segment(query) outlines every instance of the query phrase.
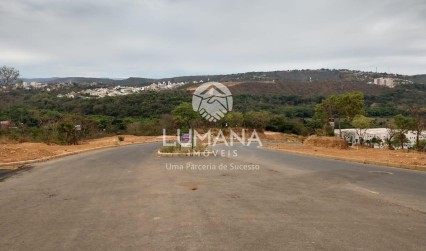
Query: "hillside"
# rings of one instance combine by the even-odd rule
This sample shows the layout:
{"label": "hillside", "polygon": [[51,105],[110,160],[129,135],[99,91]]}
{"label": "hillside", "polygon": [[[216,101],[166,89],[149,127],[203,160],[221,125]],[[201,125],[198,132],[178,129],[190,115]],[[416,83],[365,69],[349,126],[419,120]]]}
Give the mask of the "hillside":
{"label": "hillside", "polygon": [[51,84],[62,83],[95,83],[93,82],[99,83],[108,84],[129,85],[135,85],[152,83],[155,79],[140,78],[136,78],[132,77],[125,79],[98,78],[78,77],[66,77],[62,78],[54,77],[52,78],[24,78],[21,80],[28,82],[35,82]]}
{"label": "hillside", "polygon": [[[270,72],[262,73],[256,72],[226,75],[204,76],[191,76],[157,80],[136,78],[120,80],[88,78],[55,78],[50,84],[16,85],[0,88],[0,121],[12,121],[0,129],[0,136],[5,135],[10,139],[19,142],[31,141],[60,144],[74,144],[77,136],[86,139],[106,136],[119,133],[139,135],[159,135],[165,127],[170,132],[182,124],[174,114],[175,109],[185,102],[191,103],[192,94],[199,85],[208,81],[219,81],[228,87],[233,95],[233,112],[240,112],[242,117],[234,117],[234,125],[259,126],[256,121],[260,120],[264,129],[305,135],[315,133],[317,129],[322,130],[324,123],[314,116],[315,106],[331,95],[354,91],[364,92],[365,114],[372,118],[375,127],[384,127],[396,114],[410,115],[410,107],[426,107],[426,85],[418,82],[423,80],[425,76],[391,76],[395,78],[415,81],[389,88],[371,84],[372,79],[378,76],[374,73],[370,73],[340,70],[304,70],[306,71]],[[169,89],[168,85],[155,85],[151,88],[137,87],[143,85],[150,85],[154,82],[187,82]],[[194,123],[201,127],[209,125],[199,118]],[[106,95],[100,96],[86,95],[95,90]],[[351,127],[349,123],[342,122],[342,128]],[[72,126],[76,124],[81,126],[81,132]],[[77,132],[69,135],[68,130]]]}
{"label": "hillside", "polygon": [[417,83],[421,83],[426,84],[426,74],[421,74],[423,75],[417,75],[409,76],[408,79],[413,81]]}
{"label": "hillside", "polygon": [[[12,104],[43,109],[54,109],[64,112],[78,112],[83,110],[85,114],[116,116],[159,116],[164,113],[170,113],[174,106],[183,101],[190,101],[192,92],[200,85],[200,81],[218,81],[228,86],[236,100],[236,109],[242,111],[265,109],[277,113],[285,111],[288,116],[299,116],[308,117],[312,115],[314,105],[320,102],[325,97],[346,92],[357,91],[364,93],[366,99],[367,113],[372,116],[392,116],[407,110],[407,106],[426,106],[426,84],[422,84],[425,79],[426,75],[406,76],[343,70],[322,70],[277,71],[273,72],[253,72],[223,75],[197,76],[186,76],[162,79],[130,78],[121,80],[88,78],[52,78],[50,83],[65,81],[75,83],[71,85],[57,85],[48,92],[36,88],[30,91],[16,90],[5,97]],[[73,91],[80,91],[89,88],[103,87],[112,88],[116,85],[124,86],[129,85],[143,86],[159,82],[188,82],[173,92],[161,91],[157,93],[145,92],[123,97],[83,100],[88,97],[65,99],[57,98],[58,94],[64,95]],[[396,78],[413,81],[415,83],[399,85],[395,88],[390,88],[369,84],[376,77],[380,76]],[[289,106],[301,106],[296,109]],[[93,81],[98,84],[92,86]]]}
{"label": "hillside", "polygon": [[[231,91],[235,95],[247,94],[256,95],[266,95],[289,96],[301,96],[305,97],[326,96],[352,91],[360,91],[367,95],[380,95],[389,91],[389,88],[369,84],[361,82],[343,81],[311,81],[313,82],[305,81],[298,81],[292,80],[288,81],[284,80],[278,81],[259,81],[223,82]],[[192,85],[182,87],[193,93],[198,84],[190,84]]]}
{"label": "hillside", "polygon": [[426,84],[426,74],[422,75],[415,75],[409,76],[405,75],[382,73],[378,73],[357,71],[342,69],[340,70],[321,69],[317,70],[300,70],[282,71],[260,72],[251,72],[231,74],[215,75],[178,76],[180,77],[162,78],[157,79],[151,78],[132,77],[125,79],[97,78],[77,77],[55,78],[25,78],[24,81],[34,81],[44,83],[59,83],[63,82],[86,83],[90,83],[94,82],[101,83],[111,83],[121,85],[145,85],[154,82],[161,82],[165,81],[178,82],[191,82],[203,80],[204,82],[208,81],[231,82],[254,81],[278,81],[282,82],[287,81],[298,81],[303,82],[318,81],[322,82],[327,81],[360,82],[366,83],[378,77],[390,77],[413,81],[417,83]]}

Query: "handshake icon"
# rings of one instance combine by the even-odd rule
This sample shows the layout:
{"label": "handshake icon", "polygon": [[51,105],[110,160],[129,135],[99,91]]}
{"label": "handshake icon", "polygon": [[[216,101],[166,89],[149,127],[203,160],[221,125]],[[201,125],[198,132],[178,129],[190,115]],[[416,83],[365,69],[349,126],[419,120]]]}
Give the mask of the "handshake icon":
{"label": "handshake icon", "polygon": [[211,122],[215,122],[223,118],[226,114],[228,112],[232,110],[233,102],[232,94],[228,88],[224,85],[220,83],[216,82],[209,82],[201,85],[196,89],[193,95],[192,102],[193,110],[199,112],[203,118]]}

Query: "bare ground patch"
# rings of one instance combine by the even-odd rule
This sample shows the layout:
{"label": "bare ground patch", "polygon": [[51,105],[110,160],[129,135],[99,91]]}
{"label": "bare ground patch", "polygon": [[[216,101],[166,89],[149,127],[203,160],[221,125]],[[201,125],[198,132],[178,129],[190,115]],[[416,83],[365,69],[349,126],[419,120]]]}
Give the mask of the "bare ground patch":
{"label": "bare ground patch", "polygon": [[[91,140],[85,141],[78,145],[49,145],[42,143],[6,143],[0,144],[0,163],[9,163],[23,161],[35,160],[50,157],[58,156],[69,153],[86,151],[99,148],[109,147],[142,143],[146,143],[162,141],[162,136],[141,136],[123,135],[125,140],[120,141],[117,136],[114,136]],[[3,168],[12,169],[16,169],[19,165],[15,166],[1,167]]]}
{"label": "bare ground patch", "polygon": [[378,149],[359,147],[348,147],[341,142],[337,137],[308,137],[302,145],[302,141],[296,142],[297,137],[293,136],[294,142],[285,139],[288,135],[279,135],[279,133],[274,133],[277,134],[276,139],[263,147],[265,149],[284,151],[304,154],[316,156],[369,164],[376,164],[417,170],[426,171],[426,153],[419,152],[412,150],[398,150]]}
{"label": "bare ground patch", "polygon": [[426,171],[426,154],[413,151],[379,149],[363,148],[354,148],[342,149],[308,146],[300,144],[296,145],[286,144],[270,144],[263,147],[263,148],[267,149],[284,151],[305,154],[321,157],[326,157],[334,159],[344,160],[369,164],[376,164],[417,170]]}

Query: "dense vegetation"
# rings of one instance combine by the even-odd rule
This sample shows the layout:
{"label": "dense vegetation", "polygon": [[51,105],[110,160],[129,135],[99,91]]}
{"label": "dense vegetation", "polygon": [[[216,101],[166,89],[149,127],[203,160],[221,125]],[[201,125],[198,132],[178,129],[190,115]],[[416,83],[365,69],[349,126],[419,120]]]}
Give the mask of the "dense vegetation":
{"label": "dense vegetation", "polygon": [[[401,85],[392,89],[371,85],[351,80],[339,83],[338,79],[347,78],[336,71],[327,72],[331,81],[325,81],[323,75],[314,75],[315,81],[299,81],[307,76],[302,71],[294,73],[271,73],[267,75],[256,73],[252,75],[220,76],[224,81],[232,81],[231,76],[241,78],[249,77],[269,78],[269,81],[257,81],[236,82],[229,85],[234,97],[234,109],[220,122],[212,124],[203,120],[199,115],[184,123],[176,110],[180,105],[191,102],[192,95],[188,87],[176,90],[147,92],[133,95],[99,98],[58,98],[57,95],[93,87],[87,85],[74,83],[61,89],[49,91],[4,88],[0,92],[0,121],[12,120],[13,126],[2,126],[0,133],[18,141],[37,141],[73,144],[82,139],[91,138],[114,134],[156,135],[161,134],[163,127],[170,132],[179,127],[206,127],[215,126],[250,127],[297,134],[330,134],[327,124],[329,118],[335,118],[339,128],[354,127],[353,120],[357,114],[371,118],[369,126],[376,127],[387,127],[396,115],[415,117],[413,110],[420,111],[426,106],[426,84]],[[109,86],[110,82],[96,86]],[[284,78],[291,79],[284,82]]]}

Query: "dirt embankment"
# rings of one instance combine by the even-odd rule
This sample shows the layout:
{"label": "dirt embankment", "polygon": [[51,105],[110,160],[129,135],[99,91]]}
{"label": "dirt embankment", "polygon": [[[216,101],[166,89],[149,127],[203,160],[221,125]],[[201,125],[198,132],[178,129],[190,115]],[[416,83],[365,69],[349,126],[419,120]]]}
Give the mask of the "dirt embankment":
{"label": "dirt embankment", "polygon": [[343,149],[348,149],[349,147],[348,143],[343,139],[342,138],[334,137],[330,137],[318,136],[314,135],[307,138],[307,139],[303,141],[304,146],[313,147],[322,147],[326,148]]}
{"label": "dirt embankment", "polygon": [[294,144],[298,144],[304,141],[306,137],[302,136],[293,134],[288,134],[276,132],[273,132],[265,131],[259,135],[260,139],[269,142],[285,143]]}
{"label": "dirt embankment", "polygon": [[[85,141],[78,145],[49,145],[42,143],[4,143],[0,144],[0,163],[8,163],[22,161],[33,160],[69,154],[86,151],[94,149],[140,143],[145,143],[162,141],[162,136],[141,136],[123,135],[124,140],[120,141],[118,137],[114,136],[91,140]],[[16,168],[17,166],[13,167],[0,167],[3,168]],[[170,136],[167,137],[169,140]]]}
{"label": "dirt embankment", "polygon": [[343,140],[336,137],[322,137],[312,136],[305,139],[302,144],[301,141],[297,144],[290,144],[284,141],[279,142],[275,141],[263,147],[267,149],[277,150],[323,157],[362,163],[383,165],[402,168],[426,171],[426,153],[419,152],[411,150],[398,150],[378,149],[359,147],[349,147]]}

